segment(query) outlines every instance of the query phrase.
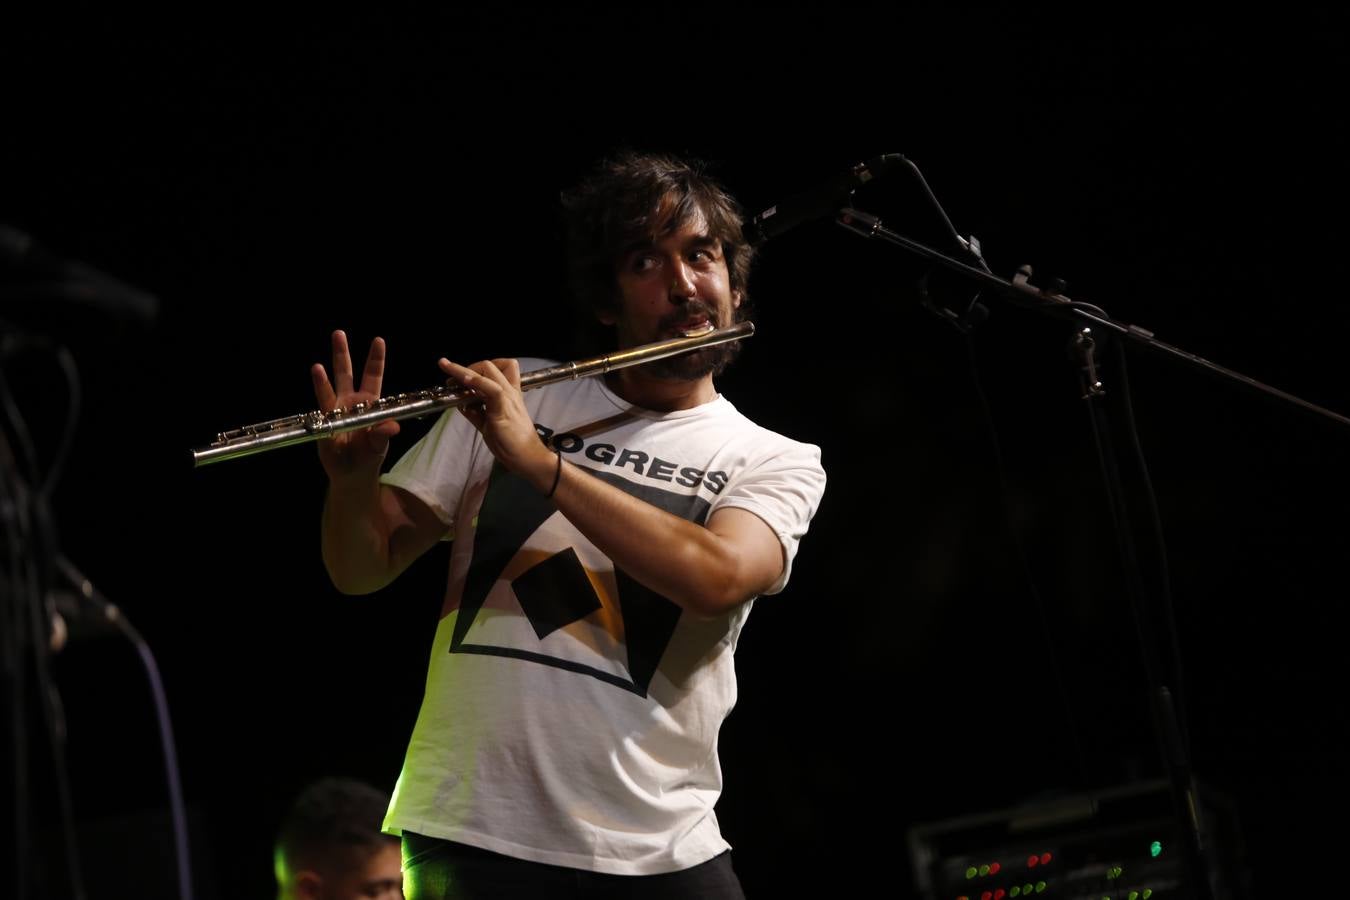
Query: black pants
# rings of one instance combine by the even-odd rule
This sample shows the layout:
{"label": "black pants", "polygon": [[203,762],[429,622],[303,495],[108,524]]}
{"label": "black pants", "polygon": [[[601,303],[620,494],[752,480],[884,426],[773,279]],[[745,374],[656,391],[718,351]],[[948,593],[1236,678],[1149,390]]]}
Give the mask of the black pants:
{"label": "black pants", "polygon": [[642,876],[604,874],[520,860],[469,846],[405,832],[403,838],[405,900],[513,900],[520,898],[555,900],[656,900],[744,900],[744,895],[732,867],[729,850],[706,863],[673,873]]}

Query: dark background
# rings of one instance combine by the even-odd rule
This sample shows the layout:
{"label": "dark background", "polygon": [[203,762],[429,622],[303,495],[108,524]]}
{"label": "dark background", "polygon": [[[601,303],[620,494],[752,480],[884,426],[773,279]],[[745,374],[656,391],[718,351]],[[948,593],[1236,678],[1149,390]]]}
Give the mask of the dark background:
{"label": "dark background", "polygon": [[[748,13],[693,7],[621,16],[601,8],[426,17],[146,19],[15,23],[2,38],[7,98],[0,116],[0,219],[160,297],[160,316],[148,331],[62,308],[57,329],[79,362],[84,396],[76,447],[53,500],[63,549],[148,637],[168,682],[203,897],[267,896],[271,839],[284,808],[307,780],[337,773],[392,786],[416,711],[444,576],[444,547],[377,596],[345,599],[328,585],[317,551],[324,478],[308,447],[192,471],[186,454],[226,428],[311,408],[307,366],[325,358],[331,329],[389,340],[388,393],[436,384],[436,357],[570,356],[572,331],[555,230],[556,194],[616,146],[700,156],[752,212],[884,151],[918,163],[960,231],[980,237],[993,270],[1007,277],[1021,264],[1171,343],[1343,413],[1350,410],[1344,370],[1345,28],[1329,16],[1187,20],[826,9]],[[757,422],[820,446],[831,483],[785,593],[758,602],[739,651],[741,702],[722,732],[725,794],[718,813],[752,897],[795,887],[909,892],[906,828],[1068,791],[1129,784],[1161,773],[1140,659],[1086,415],[1065,349],[1070,327],[988,299],[992,318],[972,339],[993,417],[983,414],[964,337],[917,305],[912,260],[820,221],[767,245],[752,283],[761,328],[720,388]],[[1349,431],[1141,351],[1130,351],[1131,387],[1167,542],[1196,773],[1234,800],[1257,887],[1274,895],[1323,877],[1346,792],[1341,635]],[[115,895],[131,867],[140,896],[168,895],[172,863],[142,858],[164,842],[165,792],[148,696],[132,651],[114,640],[73,641],[55,662],[69,725],[69,762],[91,896]],[[54,362],[25,355],[5,369],[42,449],[54,447],[69,399]],[[929,215],[901,175],[855,198],[898,229],[924,233]],[[37,844],[59,860],[52,783],[36,736]],[[1121,421],[1119,368],[1110,360],[1104,378]],[[994,422],[1005,461],[1000,479],[988,423]],[[422,431],[411,422],[395,452]]]}

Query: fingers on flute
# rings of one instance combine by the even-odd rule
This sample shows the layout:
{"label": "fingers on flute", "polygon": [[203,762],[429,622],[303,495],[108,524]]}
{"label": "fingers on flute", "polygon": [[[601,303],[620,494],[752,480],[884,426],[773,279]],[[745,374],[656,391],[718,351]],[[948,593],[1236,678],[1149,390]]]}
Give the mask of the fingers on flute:
{"label": "fingers on flute", "polygon": [[346,335],[342,330],[335,330],[332,334],[332,345],[334,388],[339,397],[353,392],[354,388],[352,363]]}
{"label": "fingers on flute", "polygon": [[470,367],[464,366],[442,357],[438,364],[441,370],[465,386],[470,386],[475,390],[492,385],[491,377],[487,368],[490,364],[483,362],[476,363]]}
{"label": "fingers on flute", "polygon": [[489,361],[503,376],[506,383],[513,387],[519,388],[520,384],[520,372],[518,360],[514,358],[500,358]]}
{"label": "fingers on flute", "polygon": [[363,372],[360,391],[372,394],[377,397],[381,396],[382,380],[386,357],[386,348],[384,340],[378,336],[372,341]]}
{"label": "fingers on flute", "polygon": [[475,365],[476,370],[483,376],[483,381],[489,386],[485,391],[480,384],[480,390],[495,400],[504,397],[507,391],[513,387],[512,383],[506,374],[492,361],[484,361]]}
{"label": "fingers on flute", "polygon": [[463,381],[459,376],[466,370],[462,367],[446,358],[442,358],[438,360],[438,366],[442,372],[458,381]]}
{"label": "fingers on flute", "polygon": [[326,370],[322,364],[316,363],[311,368],[311,376],[317,402],[321,411],[328,412],[337,406],[336,395],[330,382]]}
{"label": "fingers on flute", "polygon": [[[487,398],[499,398],[507,389],[518,387],[519,383],[518,367],[514,360],[484,360],[473,364],[466,370],[476,377],[472,379],[472,388]],[[465,381],[466,386],[470,385],[470,381]]]}
{"label": "fingers on flute", "polygon": [[487,396],[481,387],[493,387],[488,379],[472,369],[453,362],[443,357],[437,363],[441,371],[470,391],[470,392],[482,399],[461,405],[458,410],[477,428],[481,431]]}

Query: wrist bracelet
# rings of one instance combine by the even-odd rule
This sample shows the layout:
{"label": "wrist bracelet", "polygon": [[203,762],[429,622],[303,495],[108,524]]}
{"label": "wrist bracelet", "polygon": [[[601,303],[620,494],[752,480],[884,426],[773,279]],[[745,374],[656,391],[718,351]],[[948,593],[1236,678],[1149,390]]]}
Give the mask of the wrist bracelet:
{"label": "wrist bracelet", "polygon": [[555,477],[552,486],[549,491],[545,496],[546,499],[552,497],[556,491],[560,481],[562,464],[561,451],[554,449],[557,456],[557,466],[555,472]]}

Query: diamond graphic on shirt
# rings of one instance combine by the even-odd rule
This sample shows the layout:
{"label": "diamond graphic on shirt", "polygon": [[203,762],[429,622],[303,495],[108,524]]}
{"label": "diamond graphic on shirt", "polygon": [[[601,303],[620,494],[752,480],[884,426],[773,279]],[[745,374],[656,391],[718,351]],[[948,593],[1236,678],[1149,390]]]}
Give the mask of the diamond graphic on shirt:
{"label": "diamond graphic on shirt", "polygon": [[580,620],[603,608],[574,549],[569,547],[530,569],[511,583],[521,607],[538,637],[541,641],[554,631]]}
{"label": "diamond graphic on shirt", "polygon": [[[613,571],[619,621],[606,628],[613,636],[613,646],[602,651],[615,655],[609,661],[627,677],[585,663],[545,652],[541,645],[471,643],[467,638],[495,585],[519,559],[533,534],[558,511],[522,478],[497,467],[493,473],[478,516],[472,563],[468,572],[448,652],[500,656],[551,666],[592,677],[644,697],[680,619],[681,610],[675,603],[644,586],[616,566]],[[539,642],[605,608],[577,552],[570,547],[537,561],[510,581],[519,607]],[[609,472],[584,469],[591,474],[648,503],[687,520],[703,523],[711,506],[707,499],[634,482]]]}

